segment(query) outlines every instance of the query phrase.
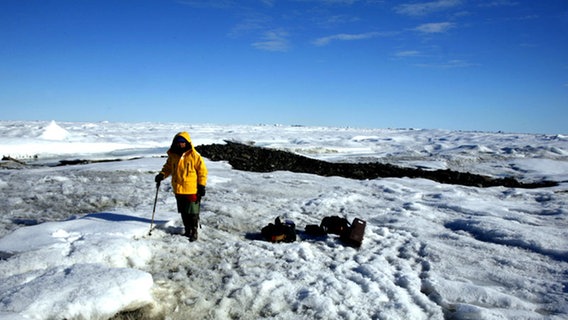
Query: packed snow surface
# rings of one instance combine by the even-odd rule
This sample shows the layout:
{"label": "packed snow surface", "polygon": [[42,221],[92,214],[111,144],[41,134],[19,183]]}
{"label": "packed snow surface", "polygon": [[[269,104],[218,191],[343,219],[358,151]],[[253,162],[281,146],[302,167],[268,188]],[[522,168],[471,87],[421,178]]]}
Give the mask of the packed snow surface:
{"label": "packed snow surface", "polygon": [[[0,170],[1,207],[0,224],[0,319],[109,319],[120,313],[148,319],[568,319],[568,136],[408,129],[364,129],[263,125],[253,126],[158,123],[88,123],[0,121],[0,154],[6,157]],[[550,180],[559,182],[559,186],[539,189],[481,188],[447,185],[421,179],[390,179],[358,180],[285,172],[258,173],[233,170],[226,162],[206,161],[209,171],[207,194],[202,203],[200,239],[190,244],[182,235],[183,227],[167,179],[157,191],[153,178],[165,161],[164,156],[173,136],[180,131],[189,131],[195,144],[223,143],[230,140],[289,151],[322,160],[340,162],[380,162],[427,169],[449,169],[500,177],[511,176],[524,181]],[[357,249],[344,245],[335,235],[315,238],[302,233],[307,224],[319,224],[324,217],[333,215],[364,219],[368,223],[362,247]],[[260,229],[278,217],[295,221],[299,239],[292,243],[270,243],[259,239]],[[103,160],[126,160],[69,166],[54,166],[58,161],[74,159]],[[157,193],[157,201],[151,236],[153,204]]]}

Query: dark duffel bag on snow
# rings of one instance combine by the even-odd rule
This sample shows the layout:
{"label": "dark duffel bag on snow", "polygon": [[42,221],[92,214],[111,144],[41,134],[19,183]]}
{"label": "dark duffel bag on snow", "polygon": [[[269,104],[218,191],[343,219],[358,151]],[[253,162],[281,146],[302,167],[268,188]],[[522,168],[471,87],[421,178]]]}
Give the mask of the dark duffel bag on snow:
{"label": "dark duffel bag on snow", "polygon": [[349,229],[350,225],[347,219],[337,216],[329,216],[323,218],[320,226],[322,230],[326,233],[331,234],[341,235]]}
{"label": "dark duffel bag on snow", "polygon": [[316,237],[320,237],[325,236],[327,235],[326,231],[319,225],[311,224],[312,225],[307,225],[305,229],[305,233],[312,236]]}
{"label": "dark duffel bag on snow", "polygon": [[291,221],[286,219],[284,223],[281,222],[280,217],[277,217],[274,224],[272,223],[262,228],[261,233],[263,237],[266,241],[275,242],[292,242],[296,241],[296,237],[295,224]]}

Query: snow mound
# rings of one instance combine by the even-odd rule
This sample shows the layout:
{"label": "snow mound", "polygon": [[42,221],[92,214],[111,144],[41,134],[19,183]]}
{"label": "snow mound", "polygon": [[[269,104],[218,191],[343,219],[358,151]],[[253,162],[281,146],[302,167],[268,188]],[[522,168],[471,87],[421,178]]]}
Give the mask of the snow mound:
{"label": "snow mound", "polygon": [[108,214],[88,215],[84,218],[60,222],[51,222],[19,229],[0,240],[0,256],[10,258],[0,262],[0,274],[4,275],[0,288],[0,299],[3,311],[9,311],[29,318],[44,319],[106,319],[122,311],[130,311],[153,305],[154,301],[151,293],[154,282],[150,273],[137,269],[147,264],[151,254],[148,248],[131,238],[144,234],[147,229],[147,222],[124,218],[124,215]]}
{"label": "snow mound", "polygon": [[68,267],[56,267],[32,272],[8,278],[2,291],[10,295],[2,297],[6,309],[18,312],[22,315],[33,318],[57,319],[94,319],[111,317],[121,310],[135,310],[151,303],[152,299],[150,294],[153,283],[152,276],[145,272],[133,269],[121,268],[109,268],[99,264],[78,264]]}
{"label": "snow mound", "polygon": [[48,140],[59,141],[64,140],[69,136],[69,132],[63,128],[58,125],[55,121],[51,121],[51,123],[45,127],[42,133],[39,138],[41,139]]}

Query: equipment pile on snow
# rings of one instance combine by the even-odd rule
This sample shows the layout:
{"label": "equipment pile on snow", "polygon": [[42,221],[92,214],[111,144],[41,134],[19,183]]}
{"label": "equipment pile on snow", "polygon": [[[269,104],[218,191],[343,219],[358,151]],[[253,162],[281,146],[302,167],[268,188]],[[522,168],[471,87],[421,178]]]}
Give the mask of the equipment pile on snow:
{"label": "equipment pile on snow", "polygon": [[[360,247],[362,243],[366,226],[366,222],[356,217],[351,224],[347,219],[339,216],[329,216],[323,218],[320,225],[307,225],[305,229],[305,234],[314,237],[321,237],[330,234],[339,235],[340,240],[347,245],[354,247]],[[280,217],[277,217],[274,222],[262,228],[261,233],[265,240],[273,243],[280,242],[292,242],[296,241],[296,236],[295,223],[290,220],[281,221]]]}

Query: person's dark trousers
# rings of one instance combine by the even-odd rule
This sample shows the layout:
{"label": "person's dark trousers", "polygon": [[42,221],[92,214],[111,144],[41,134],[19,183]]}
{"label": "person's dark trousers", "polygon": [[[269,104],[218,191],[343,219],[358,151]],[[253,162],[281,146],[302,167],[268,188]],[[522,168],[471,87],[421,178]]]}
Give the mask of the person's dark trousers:
{"label": "person's dark trousers", "polygon": [[197,200],[196,195],[188,195],[176,194],[176,198],[178,211],[181,215],[182,219],[185,229],[185,236],[189,238],[190,241],[194,241],[198,239],[199,212],[200,214],[200,204]]}

